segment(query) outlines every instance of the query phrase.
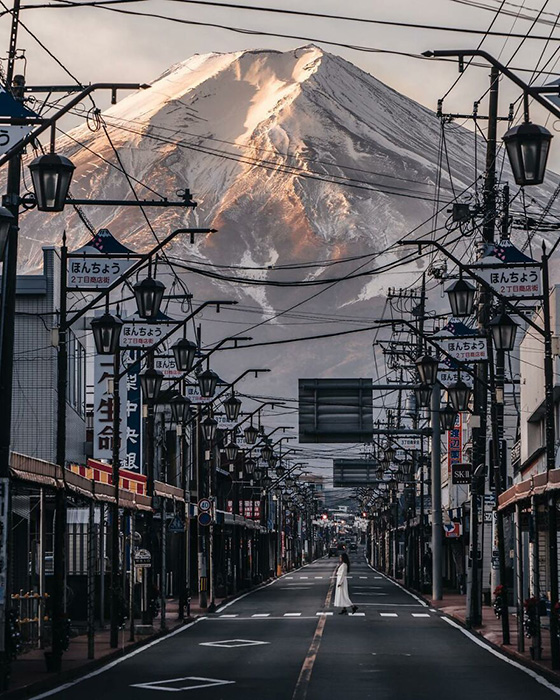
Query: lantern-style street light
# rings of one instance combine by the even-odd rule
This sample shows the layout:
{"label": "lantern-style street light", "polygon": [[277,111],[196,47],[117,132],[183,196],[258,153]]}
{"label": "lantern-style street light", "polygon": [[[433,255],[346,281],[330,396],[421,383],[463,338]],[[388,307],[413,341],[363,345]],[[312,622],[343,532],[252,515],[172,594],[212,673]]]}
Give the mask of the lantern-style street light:
{"label": "lantern-style street light", "polygon": [[197,378],[202,398],[210,398],[214,395],[220,377],[211,369],[207,368]]}
{"label": "lantern-style street light", "polygon": [[414,393],[416,398],[416,402],[419,408],[427,408],[430,404],[433,387],[425,384],[417,384],[414,389]]}
{"label": "lantern-style street light", "polygon": [[259,434],[259,430],[251,423],[248,427],[244,429],[244,434],[245,440],[247,444],[252,445],[256,443]]}
{"label": "lantern-style street light", "polygon": [[451,384],[447,389],[449,400],[453,408],[457,412],[464,412],[468,410],[471,392],[470,388],[459,376],[457,382]]}
{"label": "lantern-style street light", "polygon": [[75,166],[67,157],[53,153],[49,153],[34,159],[29,166],[38,210],[48,212],[59,212],[63,211]]}
{"label": "lantern-style street light", "polygon": [[433,386],[437,380],[437,373],[439,362],[436,358],[428,354],[424,354],[418,358],[415,362],[420,378],[421,383],[426,385]]}
{"label": "lantern-style street light", "polygon": [[452,405],[448,403],[445,407],[441,408],[439,412],[440,425],[442,432],[452,430],[455,424],[457,417],[457,412]]}
{"label": "lantern-style street light", "polygon": [[254,460],[250,458],[246,460],[245,461],[244,466],[246,474],[250,476],[251,475],[253,474],[255,470],[256,464],[255,460]]}
{"label": "lantern-style street light", "polygon": [[185,397],[179,394],[178,394],[172,398],[169,403],[171,408],[172,418],[177,425],[181,425],[185,423],[189,420],[190,415],[191,401]]}
{"label": "lantern-style street light", "polygon": [[239,416],[242,402],[233,393],[229,398],[225,400],[223,404],[227,419],[231,422],[236,422]]}
{"label": "lantern-style street light", "polygon": [[3,257],[11,226],[14,221],[14,217],[9,210],[4,207],[0,207],[0,262]]}
{"label": "lantern-style street light", "polygon": [[217,428],[217,421],[213,418],[211,416],[207,416],[201,423],[201,427],[203,435],[205,441],[209,443],[213,442],[216,436]]}
{"label": "lantern-style street light", "polygon": [[395,458],[396,452],[395,448],[390,444],[389,444],[385,447],[384,452],[385,458],[387,459],[388,463],[392,463],[393,462]]}
{"label": "lantern-style street light", "polygon": [[492,334],[493,342],[496,349],[501,351],[508,352],[514,349],[516,333],[518,326],[509,315],[502,311],[489,321],[488,325]]}
{"label": "lantern-style street light", "polygon": [[261,457],[267,462],[269,462],[273,455],[273,450],[271,446],[269,445],[264,445],[261,449]]}
{"label": "lantern-style street light", "polygon": [[527,121],[519,125],[513,127],[506,132],[503,137],[509,160],[516,184],[521,186],[540,185],[544,180],[546,167],[552,135],[546,128]]}
{"label": "lantern-style street light", "polygon": [[181,372],[189,373],[192,370],[198,349],[197,345],[185,338],[182,338],[175,343],[171,348],[174,356],[176,368]]}
{"label": "lantern-style street light", "polygon": [[461,277],[454,282],[445,290],[448,295],[453,317],[465,317],[469,316],[473,313],[476,289],[472,284]]}
{"label": "lantern-style street light", "polygon": [[101,355],[114,355],[119,348],[120,336],[123,324],[122,320],[106,311],[102,316],[92,319],[90,325],[92,329],[97,353]]}
{"label": "lantern-style street light", "polygon": [[161,281],[154,279],[150,276],[136,283],[133,288],[137,306],[138,314],[142,319],[152,320],[158,316],[165,291],[165,286]]}
{"label": "lantern-style street light", "polygon": [[226,458],[228,462],[236,462],[239,452],[239,447],[233,440],[227,444],[225,448]]}
{"label": "lantern-style street light", "polygon": [[153,368],[149,368],[140,374],[140,379],[143,396],[145,401],[155,401],[159,394],[163,380],[163,373]]}

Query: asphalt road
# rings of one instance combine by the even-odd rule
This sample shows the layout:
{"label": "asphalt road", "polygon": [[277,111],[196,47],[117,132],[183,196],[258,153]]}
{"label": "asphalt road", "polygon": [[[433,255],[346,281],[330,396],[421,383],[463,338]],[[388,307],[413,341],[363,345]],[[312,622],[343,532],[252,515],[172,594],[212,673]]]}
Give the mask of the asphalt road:
{"label": "asphalt road", "polygon": [[335,559],[322,559],[232,603],[215,613],[75,683],[35,697],[55,697],[60,700],[156,700],[170,692],[202,700],[366,700],[423,700],[489,698],[516,700],[549,700],[560,695],[560,690],[547,686],[479,644],[439,614],[367,566],[361,553],[353,557],[349,583],[351,599],[360,607],[356,615],[342,616],[328,604],[333,594]]}

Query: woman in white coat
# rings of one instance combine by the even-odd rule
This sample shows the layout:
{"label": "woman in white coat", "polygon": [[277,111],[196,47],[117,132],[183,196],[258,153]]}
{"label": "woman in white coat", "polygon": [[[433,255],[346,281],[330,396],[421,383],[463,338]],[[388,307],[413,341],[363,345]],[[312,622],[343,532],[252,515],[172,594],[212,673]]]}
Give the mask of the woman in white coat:
{"label": "woman in white coat", "polygon": [[348,574],[350,570],[350,564],[348,556],[345,552],[340,555],[340,563],[336,573],[336,584],[334,606],[342,608],[339,614],[347,614],[347,607],[351,607],[354,614],[357,611],[358,607],[352,603],[349,597],[348,588]]}

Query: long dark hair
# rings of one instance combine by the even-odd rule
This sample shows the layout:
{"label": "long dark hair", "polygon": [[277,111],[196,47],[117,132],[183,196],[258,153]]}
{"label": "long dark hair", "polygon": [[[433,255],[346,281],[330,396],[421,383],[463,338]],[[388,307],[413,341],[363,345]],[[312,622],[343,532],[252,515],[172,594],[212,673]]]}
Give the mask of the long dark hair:
{"label": "long dark hair", "polygon": [[342,552],[340,556],[341,556],[342,560],[342,563],[345,563],[347,566],[347,571],[349,574],[350,570],[350,561],[347,553],[346,552]]}

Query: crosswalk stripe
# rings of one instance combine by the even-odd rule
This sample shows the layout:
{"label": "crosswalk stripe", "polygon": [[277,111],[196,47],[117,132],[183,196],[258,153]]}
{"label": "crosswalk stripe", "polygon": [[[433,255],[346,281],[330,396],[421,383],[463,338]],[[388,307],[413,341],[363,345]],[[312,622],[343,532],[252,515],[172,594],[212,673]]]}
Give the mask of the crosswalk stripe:
{"label": "crosswalk stripe", "polygon": [[365,576],[359,576],[360,579],[366,579],[369,577]]}
{"label": "crosswalk stripe", "polygon": [[331,612],[317,612],[316,615],[319,616],[331,616],[335,613]]}
{"label": "crosswalk stripe", "polygon": [[285,613],[284,616],[287,617],[298,617],[302,615],[301,611],[296,613]]}
{"label": "crosswalk stripe", "polygon": [[359,612],[355,613],[349,613],[350,616],[365,616],[365,613],[363,612]]}
{"label": "crosswalk stripe", "polygon": [[253,614],[252,617],[257,618],[269,617],[270,615],[270,613],[265,613],[267,614]]}
{"label": "crosswalk stripe", "polygon": [[380,613],[380,616],[385,617],[398,617],[398,614],[396,613]]}
{"label": "crosswalk stripe", "polygon": [[412,617],[419,618],[428,618],[431,616],[427,613],[412,613]]}
{"label": "crosswalk stripe", "polygon": [[301,576],[298,578],[303,579],[307,579],[310,577],[306,576]]}
{"label": "crosswalk stripe", "polygon": [[234,618],[238,617],[238,614],[223,614],[218,617],[225,618]]}
{"label": "crosswalk stripe", "polygon": [[313,578],[318,579],[323,579],[323,576],[316,576]]}

